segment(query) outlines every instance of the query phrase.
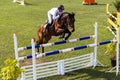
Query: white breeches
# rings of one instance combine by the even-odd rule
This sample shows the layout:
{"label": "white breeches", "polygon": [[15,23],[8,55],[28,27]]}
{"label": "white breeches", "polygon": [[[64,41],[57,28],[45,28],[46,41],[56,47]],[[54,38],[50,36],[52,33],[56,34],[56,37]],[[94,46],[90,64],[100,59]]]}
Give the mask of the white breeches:
{"label": "white breeches", "polygon": [[52,16],[48,11],[48,23],[50,23],[51,25],[53,18],[52,20]]}

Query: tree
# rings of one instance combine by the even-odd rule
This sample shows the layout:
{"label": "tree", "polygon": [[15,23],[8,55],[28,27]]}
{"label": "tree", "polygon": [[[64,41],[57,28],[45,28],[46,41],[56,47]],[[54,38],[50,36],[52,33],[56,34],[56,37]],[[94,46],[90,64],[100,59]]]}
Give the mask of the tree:
{"label": "tree", "polygon": [[16,66],[17,62],[16,60],[8,59],[7,60],[6,59],[4,63],[5,65],[6,66],[1,69],[0,77],[1,75],[2,79],[3,80],[17,80],[17,79],[24,70],[23,69],[23,68]]}

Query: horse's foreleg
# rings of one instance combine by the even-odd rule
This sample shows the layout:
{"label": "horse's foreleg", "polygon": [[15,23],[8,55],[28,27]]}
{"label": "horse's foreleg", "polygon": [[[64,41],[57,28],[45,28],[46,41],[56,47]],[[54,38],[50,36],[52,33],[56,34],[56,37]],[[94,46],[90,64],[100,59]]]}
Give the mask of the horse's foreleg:
{"label": "horse's foreleg", "polygon": [[61,37],[59,37],[60,39],[65,37],[65,33],[61,33],[63,34],[59,36]]}
{"label": "horse's foreleg", "polygon": [[65,38],[66,41],[71,35],[71,32],[69,32],[67,36]]}
{"label": "horse's foreleg", "polygon": [[[39,45],[39,41],[38,42],[37,40],[36,45]],[[37,48],[37,52],[39,52],[39,48]]]}
{"label": "horse's foreleg", "polygon": [[[38,41],[36,45],[39,45],[44,43],[42,40],[41,43],[39,42]],[[44,47],[42,47],[42,54],[44,51]],[[37,52],[39,52],[39,46],[37,49]]]}

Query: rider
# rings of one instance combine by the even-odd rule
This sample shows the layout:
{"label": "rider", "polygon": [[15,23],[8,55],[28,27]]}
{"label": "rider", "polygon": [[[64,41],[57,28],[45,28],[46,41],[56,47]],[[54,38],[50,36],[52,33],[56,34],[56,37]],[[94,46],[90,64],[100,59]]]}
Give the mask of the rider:
{"label": "rider", "polygon": [[52,9],[48,11],[48,19],[45,30],[43,32],[45,33],[47,29],[51,26],[54,20],[58,19],[61,14],[62,14],[64,10],[64,6],[63,5],[59,5],[57,8],[52,8]]}

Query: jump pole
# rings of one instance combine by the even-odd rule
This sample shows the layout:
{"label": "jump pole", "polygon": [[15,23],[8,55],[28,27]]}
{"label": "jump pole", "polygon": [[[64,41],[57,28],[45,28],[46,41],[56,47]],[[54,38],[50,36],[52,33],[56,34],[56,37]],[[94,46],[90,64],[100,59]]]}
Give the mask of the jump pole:
{"label": "jump pole", "polygon": [[18,49],[17,38],[15,33],[13,34],[14,44],[14,48],[15,54],[15,58],[17,61],[17,66],[19,66],[19,62],[18,58],[19,60]]}
{"label": "jump pole", "polygon": [[[86,36],[74,39],[68,40],[64,40],[56,42],[43,44],[37,45],[35,45],[35,48],[46,47],[57,45],[69,43],[80,41],[85,40],[92,38],[96,38],[95,37],[94,35],[89,35],[91,36]],[[18,48],[18,52],[19,51],[25,50],[32,49],[32,46],[25,46],[27,47],[22,47]]]}
{"label": "jump pole", "polygon": [[35,43],[34,39],[31,40],[32,50],[32,59],[33,71],[33,80],[36,80],[37,79],[36,70],[36,58],[35,54],[35,50],[34,46],[35,48]]}
{"label": "jump pole", "polygon": [[120,28],[117,28],[117,35],[116,40],[117,38],[116,49],[116,56],[117,54],[116,59],[116,75],[118,75],[119,71],[119,34]]}
{"label": "jump pole", "polygon": [[42,48],[42,53],[44,53],[44,48],[47,47],[55,45],[64,44],[74,42],[85,40],[92,38],[95,38],[95,33],[94,35],[81,37],[76,39],[66,40],[59,41],[57,42],[49,43],[37,45],[35,46],[40,48],[41,46]]}
{"label": "jump pole", "polygon": [[[94,60],[94,63],[93,68],[95,68],[97,64],[97,46],[95,46],[94,49],[94,56],[93,54],[94,58],[93,56]],[[94,44],[97,45],[97,30],[98,26],[97,21],[94,25],[94,30],[95,28],[94,33],[95,36],[94,40]]]}

